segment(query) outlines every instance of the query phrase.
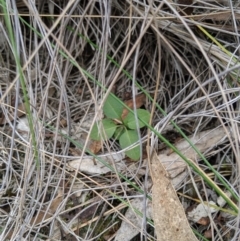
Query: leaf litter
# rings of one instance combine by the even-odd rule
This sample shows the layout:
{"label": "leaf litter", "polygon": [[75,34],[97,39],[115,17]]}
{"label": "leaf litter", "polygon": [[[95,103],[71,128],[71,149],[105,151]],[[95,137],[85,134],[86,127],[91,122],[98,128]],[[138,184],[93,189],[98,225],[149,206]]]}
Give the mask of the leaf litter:
{"label": "leaf litter", "polygon": [[[162,151],[156,158],[161,161],[151,165],[155,168],[160,168],[155,165],[160,165],[168,172],[158,170],[158,173],[163,173],[165,174],[153,177],[153,206],[149,205],[147,207],[147,218],[149,219],[153,218],[155,222],[155,226],[156,232],[160,232],[163,238],[158,240],[172,240],[174,237],[179,239],[178,234],[181,233],[181,227],[186,233],[189,228],[188,223],[182,221],[184,217],[181,204],[177,202],[176,194],[174,191],[171,195],[168,187],[168,198],[166,194],[166,190],[161,191],[164,185],[169,185],[169,179],[172,185],[176,188],[181,185],[187,173],[186,163],[175,153],[168,149]],[[99,161],[91,156],[85,156],[80,159],[76,159],[68,162],[69,171],[75,169],[87,174],[96,175],[105,174],[113,171],[107,167],[106,163],[111,166],[115,166],[116,170],[120,172],[130,168],[124,161],[124,155],[120,153],[113,153],[111,154],[99,155],[97,156],[103,160],[103,163]],[[121,225],[116,235],[115,240],[129,240],[135,236],[141,231],[142,219],[136,212],[136,210],[143,212],[142,198],[139,199],[134,199],[131,201],[132,205],[125,214],[127,222],[123,220]],[[224,139],[226,133],[222,127],[214,130],[201,132],[198,134],[189,138],[192,143],[198,148],[200,152],[204,152],[209,148],[221,143]],[[199,204],[199,205],[190,212],[187,213],[189,220],[197,223],[203,218],[208,216],[209,212],[212,213],[218,211],[214,208],[208,209],[209,205]],[[35,225],[49,219],[56,210],[61,200],[62,195],[58,195],[52,202],[48,212],[44,211],[40,211],[32,220],[31,223]],[[182,140],[176,143],[176,147],[188,158],[193,159],[197,158],[195,151],[194,151],[186,140]],[[92,152],[96,154],[99,152],[102,146],[98,141],[90,141],[89,147]],[[27,123],[25,117],[19,123],[18,128],[23,131],[27,131]],[[170,216],[174,218],[174,220],[167,220],[169,221],[159,219],[159,216],[163,217]],[[160,201],[161,205],[154,203],[161,195],[164,200]],[[169,205],[169,200],[175,200],[176,206],[173,207]],[[189,240],[194,240],[190,232],[183,237],[186,238],[189,236]],[[131,165],[131,172],[136,172],[137,166]],[[163,180],[167,176],[168,184],[163,184]],[[172,215],[168,208],[175,210],[175,215]],[[215,203],[210,201],[210,205],[215,205]],[[23,127],[21,127],[20,123],[25,123]],[[165,223],[167,228],[164,228],[163,223]],[[176,234],[171,230],[177,230]],[[177,214],[177,210],[179,210],[180,214]],[[133,224],[135,225],[129,225],[129,222]],[[151,215],[154,212],[155,216]],[[167,231],[164,234],[163,230]],[[160,225],[161,229],[158,230]]]}
{"label": "leaf litter", "polygon": [[[175,189],[180,186],[186,176],[187,169],[186,163],[175,153],[168,149],[161,154],[154,155],[152,163],[152,168],[156,168],[153,172],[153,191],[152,189],[153,206],[148,206],[147,208],[148,213],[153,213],[153,217],[158,238],[158,240],[173,240],[177,238],[179,240],[196,240],[195,236],[193,236],[192,231],[187,220],[189,220],[195,223],[202,223],[204,219],[210,215],[208,214],[219,212],[219,207],[223,207],[226,203],[220,196],[218,199],[218,206],[214,201],[209,201],[209,203],[200,203],[192,210],[187,212],[187,216],[186,216],[181,204],[178,199]],[[226,131],[225,133],[226,128],[218,128],[208,131],[204,131],[194,136],[189,137],[190,141],[195,144],[195,145],[202,154],[208,149],[220,144],[225,141]],[[186,140],[181,140],[175,145],[187,158],[196,159],[197,155]],[[129,227],[128,223],[124,221],[124,225],[121,226],[118,232],[121,234],[126,233],[132,237],[134,227]],[[138,227],[134,229],[141,230],[141,225],[137,225],[135,220],[134,224]],[[129,211],[134,212],[129,207]],[[226,130],[231,134],[229,129]],[[152,217],[148,215],[148,219]],[[203,225],[206,225],[205,220]],[[172,185],[175,188],[171,188]]]}
{"label": "leaf litter", "polygon": [[153,216],[157,238],[158,241],[168,241],[172,240],[187,241],[192,241],[197,240],[191,229],[188,221],[186,217],[185,212],[182,205],[179,200],[175,190],[172,185],[167,172],[161,162],[158,156],[155,153],[152,158],[152,162],[151,166],[153,183],[152,193],[153,207]]}

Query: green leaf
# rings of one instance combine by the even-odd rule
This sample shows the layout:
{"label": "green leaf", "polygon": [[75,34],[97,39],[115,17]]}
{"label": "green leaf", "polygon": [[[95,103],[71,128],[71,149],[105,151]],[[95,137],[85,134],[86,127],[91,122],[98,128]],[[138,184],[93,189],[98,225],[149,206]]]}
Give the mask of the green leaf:
{"label": "green leaf", "polygon": [[112,120],[108,119],[103,119],[103,120],[97,123],[95,123],[90,134],[90,137],[91,139],[99,141],[100,140],[107,140],[111,138],[116,130],[117,126]]}
{"label": "green leaf", "polygon": [[[148,123],[150,119],[150,114],[147,110],[141,109],[137,109],[136,112],[137,112],[138,121],[139,129],[147,125],[140,120],[142,120]],[[125,119],[124,120],[124,124],[130,129],[137,129],[137,124],[134,113],[129,112]]]}
{"label": "green leaf", "polygon": [[105,115],[109,118],[114,119],[121,119],[121,117],[123,110],[123,105],[119,99],[114,97],[112,94],[109,94],[109,95],[106,100],[103,107],[103,111]]}
{"label": "green leaf", "polygon": [[[127,147],[128,147],[133,144],[139,140],[138,134],[136,130],[129,130],[125,129],[127,130],[121,135],[119,139],[120,147],[123,149]],[[140,147],[138,144],[137,146],[125,152],[125,154],[133,160],[138,161],[140,157]]]}
{"label": "green leaf", "polygon": [[119,125],[116,130],[114,134],[114,138],[117,140],[119,140],[120,136],[123,134],[123,130],[125,129],[123,125]]}

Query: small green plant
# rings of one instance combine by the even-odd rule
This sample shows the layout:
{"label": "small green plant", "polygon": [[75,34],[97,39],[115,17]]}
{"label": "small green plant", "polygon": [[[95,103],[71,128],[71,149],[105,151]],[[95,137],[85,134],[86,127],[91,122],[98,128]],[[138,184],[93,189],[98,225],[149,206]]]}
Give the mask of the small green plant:
{"label": "small green plant", "polygon": [[[100,140],[107,140],[113,137],[118,140],[121,148],[124,149],[136,143],[139,139],[137,128],[141,128],[145,126],[149,122],[150,118],[150,114],[147,110],[143,109],[137,109],[135,114],[129,111],[125,118],[122,118],[122,114],[124,109],[123,103],[111,94],[110,94],[106,100],[103,107],[103,112],[106,117],[102,120],[94,124],[94,125],[90,134],[91,139],[99,141]],[[138,160],[140,157],[140,148],[139,144],[128,150],[124,153],[129,157],[134,160]]]}

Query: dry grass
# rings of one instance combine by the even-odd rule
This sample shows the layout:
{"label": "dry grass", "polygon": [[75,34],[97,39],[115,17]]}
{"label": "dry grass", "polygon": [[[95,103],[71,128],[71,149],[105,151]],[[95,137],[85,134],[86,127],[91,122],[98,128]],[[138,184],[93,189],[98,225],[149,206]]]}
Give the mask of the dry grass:
{"label": "dry grass", "polygon": [[[21,59],[26,87],[31,106],[38,157],[35,156],[32,135],[18,126],[25,114],[16,111],[16,106],[23,110],[23,93],[5,22],[1,21],[0,89],[1,93],[0,134],[1,153],[0,158],[0,227],[1,239],[23,240],[111,240],[124,217],[127,205],[132,198],[139,196],[145,197],[152,192],[147,184],[149,176],[148,170],[142,160],[138,162],[133,174],[129,169],[123,172],[129,183],[116,173],[111,172],[104,175],[86,174],[66,168],[69,161],[76,157],[82,158],[87,147],[89,130],[93,124],[101,115],[101,108],[109,90],[123,100],[130,99],[141,91],[139,86],[151,96],[155,96],[157,104],[164,110],[164,115],[149,98],[144,107],[150,111],[155,108],[152,119],[152,126],[158,126],[159,131],[168,138],[179,136],[169,121],[173,119],[186,135],[194,134],[220,126],[229,126],[234,134],[226,137],[224,144],[213,146],[204,154],[219,173],[224,176],[232,189],[239,195],[239,162],[240,158],[239,139],[239,42],[239,1],[195,1],[191,8],[187,5],[192,1],[70,1],[39,1],[38,6],[32,1],[17,1],[7,1],[9,12],[18,11],[21,17],[11,15],[17,49]],[[202,235],[209,229],[213,240],[236,240],[239,236],[239,220],[237,216],[228,215],[223,211],[211,216],[207,226],[193,223],[193,227]],[[195,186],[204,200],[216,198],[216,194],[202,182],[197,182],[197,177],[193,172],[191,181],[196,180]],[[154,225],[143,222],[142,233],[131,240],[154,240]],[[189,175],[178,190],[194,198],[198,198],[197,193],[189,193],[193,186],[189,182]],[[104,143],[102,152],[119,151],[118,142],[111,141]],[[146,145],[148,137],[144,131],[143,151]],[[161,143],[151,143],[160,152]],[[133,188],[130,181],[134,182],[143,193]],[[72,141],[83,142],[83,149]],[[198,160],[204,170],[209,171],[202,161]],[[181,200],[189,206],[194,202]],[[207,31],[209,36],[204,33],[201,27]],[[67,138],[58,133],[63,131]],[[183,16],[192,13],[193,17]]]}

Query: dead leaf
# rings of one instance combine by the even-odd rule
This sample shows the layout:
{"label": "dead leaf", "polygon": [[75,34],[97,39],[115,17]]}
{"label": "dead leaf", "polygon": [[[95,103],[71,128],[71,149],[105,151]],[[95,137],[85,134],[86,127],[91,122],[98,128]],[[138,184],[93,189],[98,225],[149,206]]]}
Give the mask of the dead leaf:
{"label": "dead leaf", "polygon": [[92,205],[90,205],[80,212],[79,213],[79,221],[80,219],[82,223],[88,221],[88,220],[93,218],[95,216],[93,215],[97,213],[96,212],[99,207],[99,203],[98,202]]}
{"label": "dead leaf", "polygon": [[97,141],[89,139],[87,139],[88,135],[87,133],[82,133],[79,138],[78,136],[78,141],[83,147],[87,141],[87,144],[86,149],[93,153],[93,154],[97,154],[102,148],[102,141]]}
{"label": "dead leaf", "polygon": [[17,121],[17,125],[16,127],[17,131],[21,134],[22,138],[26,139],[26,141],[29,137],[30,127],[29,129],[29,124],[28,120],[26,116],[25,116],[21,118]]}
{"label": "dead leaf", "polygon": [[[143,94],[136,95],[135,98],[136,105],[136,109],[140,108],[145,103],[146,99],[146,98],[145,94],[141,93]],[[131,109],[135,108],[134,107],[134,99],[132,99],[130,100],[124,101],[125,104]],[[126,117],[129,112],[129,110],[125,108],[124,107],[121,117],[123,121],[124,117],[125,119]]]}
{"label": "dead leaf", "polygon": [[182,241],[193,241],[197,239],[193,233],[186,217],[185,212],[172,185],[167,173],[155,152],[152,158],[152,167],[151,165],[152,172],[153,186],[152,191],[153,213],[153,217],[158,241],[171,241],[175,240]]}
{"label": "dead leaf", "polygon": [[[225,198],[224,200],[222,196],[219,196],[217,199],[217,203],[219,207],[221,207],[225,206],[226,202]],[[229,197],[231,197],[231,193],[228,191],[226,191],[225,194]]]}
{"label": "dead leaf", "polygon": [[210,239],[212,238],[212,233],[213,233],[212,229],[210,229],[204,232],[204,237]]}
{"label": "dead leaf", "polygon": [[[142,226],[142,217],[135,213],[133,209],[137,210],[142,213],[143,213],[145,207],[143,198],[137,198],[132,200],[131,201],[131,207],[129,207],[125,214],[125,218],[122,222],[121,226],[118,230],[115,237],[114,241],[128,241],[135,237],[141,230]],[[152,215],[152,208],[150,204],[150,202],[146,207],[146,214],[147,218],[151,219]]]}
{"label": "dead leaf", "polygon": [[91,151],[93,154],[97,154],[102,148],[102,141],[100,141],[90,140],[89,143],[90,141],[89,146],[90,153]]}
{"label": "dead leaf", "polygon": [[60,122],[60,126],[62,127],[66,127],[67,125],[67,120],[65,119],[61,119]]}
{"label": "dead leaf", "polygon": [[[172,186],[176,187],[181,184],[182,180],[186,175],[187,170],[186,168],[187,166],[185,161],[177,154],[170,149],[166,149],[160,154],[158,156],[161,162],[167,171],[169,176],[172,180]],[[188,137],[191,141],[201,153],[205,152],[209,148],[221,143],[226,135],[226,133],[223,127],[222,127],[211,130],[204,131],[192,136]],[[182,139],[175,144],[175,146],[187,159],[195,160],[199,157],[195,151],[185,139]],[[226,129],[231,133],[227,127]]]}
{"label": "dead leaf", "polygon": [[205,225],[203,226],[209,225],[210,221],[211,220],[207,217],[203,217],[199,220],[198,221],[197,223],[201,225]]}
{"label": "dead leaf", "polygon": [[[17,117],[20,117],[25,115],[26,114],[25,110],[25,106],[24,103],[22,103],[18,105],[17,113]],[[9,113],[14,113],[12,114],[8,114],[8,118],[11,122],[13,120],[14,116],[15,107],[14,109],[13,105],[11,108],[10,106]],[[7,124],[7,119],[5,115],[4,117],[3,113],[0,118],[0,125]]]}
{"label": "dead leaf", "polygon": [[68,163],[69,167],[71,168],[80,170],[80,171],[85,173],[94,175],[95,174],[103,174],[107,173],[111,171],[105,164],[105,163],[109,165],[113,166],[113,162],[117,169],[118,171],[123,169],[126,168],[126,164],[122,161],[124,157],[124,154],[120,153],[108,153],[110,154],[100,155],[98,156],[103,162],[98,161],[98,160],[91,156],[86,156],[82,158],[73,160]]}
{"label": "dead leaf", "polygon": [[213,201],[209,201],[209,204],[201,203],[199,204],[193,209],[187,213],[188,218],[194,222],[199,223],[199,222],[203,222],[202,218],[206,218],[210,214],[218,211],[218,207],[217,209],[214,207],[218,206]]}
{"label": "dead leaf", "polygon": [[79,151],[79,149],[70,147],[69,149],[69,153],[73,156],[81,156],[82,153],[80,149]]}
{"label": "dead leaf", "polygon": [[[48,211],[44,209],[37,213],[30,221],[31,226],[39,224],[43,222],[49,218],[55,213],[59,206],[62,200],[63,196],[62,192],[60,191],[59,190],[58,195],[54,200],[51,201],[50,209],[49,207]],[[14,229],[13,229],[9,231],[5,238],[7,239],[11,239],[14,233]]]}
{"label": "dead leaf", "polygon": [[54,212],[55,213],[59,206],[62,200],[63,196],[63,194],[58,194],[58,196],[54,199],[52,200],[49,208],[45,210],[42,210],[39,212],[31,219],[30,224],[32,225],[36,225],[43,222],[44,221],[53,216]]}

